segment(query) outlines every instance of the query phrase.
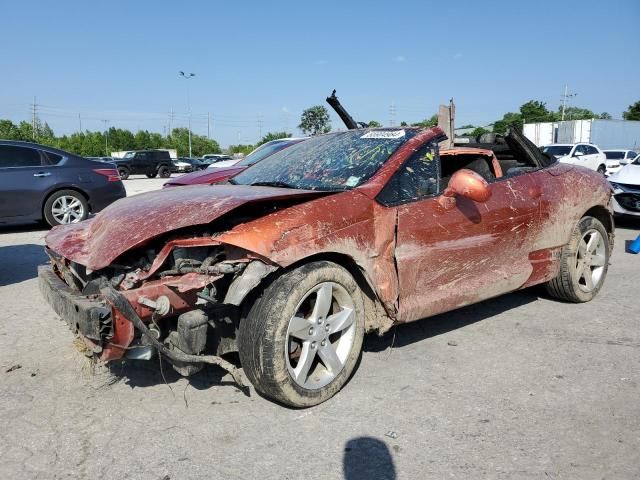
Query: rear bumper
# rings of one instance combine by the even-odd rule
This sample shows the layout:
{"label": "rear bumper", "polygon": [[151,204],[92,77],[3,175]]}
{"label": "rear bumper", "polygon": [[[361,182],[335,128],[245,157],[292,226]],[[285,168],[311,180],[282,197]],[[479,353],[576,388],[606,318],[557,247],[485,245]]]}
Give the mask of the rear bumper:
{"label": "rear bumper", "polygon": [[102,352],[102,346],[112,338],[113,334],[112,309],[103,299],[87,297],[75,291],[57,276],[50,264],[38,267],[39,291],[59,317],[65,320],[74,333],[79,334],[90,342],[94,353],[98,354]]}
{"label": "rear bumper", "polygon": [[121,180],[118,182],[109,182],[107,185],[97,188],[91,190],[89,201],[92,213],[98,213],[112,203],[122,198],[126,198],[126,191]]}

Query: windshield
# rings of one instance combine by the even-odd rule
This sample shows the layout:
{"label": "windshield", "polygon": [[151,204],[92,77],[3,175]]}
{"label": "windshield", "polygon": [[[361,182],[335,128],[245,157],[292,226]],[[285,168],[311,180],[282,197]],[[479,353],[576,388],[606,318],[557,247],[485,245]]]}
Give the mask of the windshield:
{"label": "windshield", "polygon": [[278,141],[270,142],[259,147],[253,151],[245,158],[236,164],[236,166],[250,166],[279,151],[299,141],[286,140]]}
{"label": "windshield", "polygon": [[123,158],[125,159],[129,159],[134,157],[136,152],[127,152],[124,156]]}
{"label": "windshield", "polygon": [[399,147],[416,134],[416,130],[390,129],[386,130],[351,130],[312,137],[275,153],[236,176],[232,179],[232,183],[244,185],[255,185],[259,184],[292,188],[315,190],[342,190],[356,187],[370,178]]}
{"label": "windshield", "polygon": [[620,151],[604,151],[605,155],[607,159],[611,160],[618,159],[623,159],[624,157],[624,153],[626,152]]}
{"label": "windshield", "polygon": [[569,154],[571,150],[572,146],[547,146],[543,148],[543,153],[544,153],[558,157],[565,156]]}

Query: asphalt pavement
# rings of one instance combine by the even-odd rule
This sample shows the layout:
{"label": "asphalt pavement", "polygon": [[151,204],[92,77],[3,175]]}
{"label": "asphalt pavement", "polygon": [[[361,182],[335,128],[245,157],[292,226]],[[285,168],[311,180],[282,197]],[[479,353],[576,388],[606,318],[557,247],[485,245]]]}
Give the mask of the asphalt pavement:
{"label": "asphalt pavement", "polygon": [[[16,479],[304,479],[480,479],[628,479],[640,477],[640,303],[637,296],[640,273],[640,255],[625,253],[625,244],[640,235],[640,222],[628,221],[619,226],[607,281],[596,300],[586,304],[563,303],[548,298],[540,288],[529,289],[394,329],[384,337],[367,336],[362,358],[354,377],[336,397],[314,409],[298,410],[282,407],[254,393],[243,395],[223,372],[213,366],[186,380],[158,360],[92,367],[73,345],[71,332],[41,298],[37,286],[36,267],[47,260],[42,249],[47,231],[40,226],[0,227],[0,477]],[[130,194],[161,187],[163,180],[134,177],[124,182]]]}

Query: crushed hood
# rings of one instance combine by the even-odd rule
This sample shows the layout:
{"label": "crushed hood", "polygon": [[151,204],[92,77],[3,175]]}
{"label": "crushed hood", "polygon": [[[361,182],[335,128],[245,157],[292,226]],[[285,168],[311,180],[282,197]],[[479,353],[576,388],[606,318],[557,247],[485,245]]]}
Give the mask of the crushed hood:
{"label": "crushed hood", "polygon": [[248,203],[272,201],[297,198],[303,200],[327,194],[323,192],[267,187],[231,185],[201,185],[178,188],[165,189],[122,199],[109,206],[92,219],[76,224],[64,225],[53,228],[46,237],[47,246],[55,252],[92,270],[104,268],[125,252],[142,244],[159,235],[186,227],[206,224],[239,207]]}
{"label": "crushed hood", "polygon": [[640,165],[628,164],[622,168],[614,174],[608,177],[609,181],[616,183],[632,185],[640,185]]}

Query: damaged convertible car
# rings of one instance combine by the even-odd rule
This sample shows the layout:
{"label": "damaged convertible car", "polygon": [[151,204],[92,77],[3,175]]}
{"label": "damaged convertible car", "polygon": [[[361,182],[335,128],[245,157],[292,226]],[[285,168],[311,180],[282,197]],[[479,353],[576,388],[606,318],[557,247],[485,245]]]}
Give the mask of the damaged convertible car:
{"label": "damaged convertible car", "polygon": [[[439,128],[365,128],[316,136],[276,153],[222,184],[166,189],[120,200],[86,222],[53,228],[46,240],[50,264],[39,268],[40,290],[56,313],[65,319],[95,357],[106,362],[123,358],[148,359],[160,355],[186,376],[211,363],[223,367],[240,383],[247,377],[258,392],[279,402],[300,408],[326,401],[346,384],[358,360],[365,331],[385,332],[396,324],[413,321],[537,284],[546,284],[550,294],[569,302],[591,301],[605,281],[613,239],[611,190],[603,176],[580,167],[554,162],[515,130],[504,137],[499,148],[438,150],[444,135]],[[223,358],[237,351],[244,373]]]}

